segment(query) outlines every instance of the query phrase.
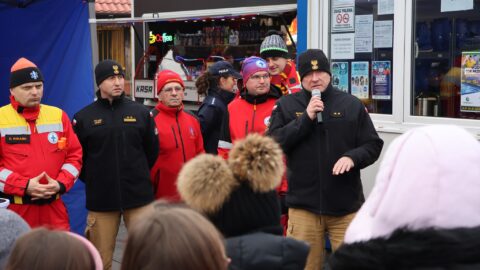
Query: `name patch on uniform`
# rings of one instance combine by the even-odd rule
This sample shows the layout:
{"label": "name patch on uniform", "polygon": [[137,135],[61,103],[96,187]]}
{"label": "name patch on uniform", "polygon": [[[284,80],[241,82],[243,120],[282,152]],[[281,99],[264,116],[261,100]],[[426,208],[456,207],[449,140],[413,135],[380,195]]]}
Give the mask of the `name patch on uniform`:
{"label": "name patch on uniform", "polygon": [[125,123],[133,123],[137,122],[137,119],[133,116],[125,116],[123,120]]}
{"label": "name patch on uniform", "polygon": [[296,112],[296,117],[298,118],[303,115],[303,112]]}
{"label": "name patch on uniform", "polygon": [[340,118],[344,117],[344,116],[343,112],[331,112],[331,117],[336,118]]}
{"label": "name patch on uniform", "polygon": [[30,142],[30,135],[6,135],[5,138],[5,142],[8,144],[29,144]]}
{"label": "name patch on uniform", "polygon": [[94,119],[93,122],[93,126],[99,126],[104,124],[104,123],[103,119]]}

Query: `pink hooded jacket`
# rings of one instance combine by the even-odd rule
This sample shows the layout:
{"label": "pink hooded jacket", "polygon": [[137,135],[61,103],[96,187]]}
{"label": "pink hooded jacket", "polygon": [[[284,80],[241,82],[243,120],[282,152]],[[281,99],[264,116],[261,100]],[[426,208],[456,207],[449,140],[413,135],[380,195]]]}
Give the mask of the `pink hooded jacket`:
{"label": "pink hooded jacket", "polygon": [[380,237],[389,237],[394,230],[404,227],[413,230],[428,228],[450,229],[464,227],[474,227],[480,225],[480,143],[468,132],[456,126],[438,125],[413,129],[394,140],[385,154],[377,176],[375,185],[369,197],[359,211],[347,230],[344,241],[348,243],[358,242]]}

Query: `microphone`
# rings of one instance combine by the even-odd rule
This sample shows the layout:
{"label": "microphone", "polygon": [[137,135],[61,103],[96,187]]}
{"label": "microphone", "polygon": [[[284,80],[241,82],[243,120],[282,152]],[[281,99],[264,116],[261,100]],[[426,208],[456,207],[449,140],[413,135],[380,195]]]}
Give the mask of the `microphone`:
{"label": "microphone", "polygon": [[[321,91],[318,89],[313,89],[312,92],[312,97],[316,96],[320,98],[321,100]],[[317,123],[323,123],[322,112],[317,112]]]}

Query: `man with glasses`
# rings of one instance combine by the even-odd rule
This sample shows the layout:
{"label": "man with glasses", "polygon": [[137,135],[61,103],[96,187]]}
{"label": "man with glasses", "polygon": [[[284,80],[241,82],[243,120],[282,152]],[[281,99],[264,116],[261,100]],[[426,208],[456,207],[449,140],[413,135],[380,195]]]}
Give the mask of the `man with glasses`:
{"label": "man with glasses", "polygon": [[358,98],[334,88],[331,83],[330,64],[322,50],[310,49],[298,56],[298,65],[303,90],[297,93],[282,97],[277,103],[272,113],[269,132],[281,145],[287,157],[287,167],[289,168],[288,181],[289,190],[286,196],[286,203],[289,208],[288,236],[310,243],[310,251],[305,270],[322,270],[324,256],[325,234],[329,236],[334,252],[343,241],[345,231],[355,214],[364,202],[364,198],[360,176],[360,170],[375,162],[379,156],[383,145],[363,104]]}
{"label": "man with glasses", "polygon": [[158,103],[151,113],[154,118],[157,127],[160,144],[160,152],[157,160],[154,166],[151,170],[151,177],[157,199],[162,198],[171,201],[179,201],[180,197],[176,188],[176,182],[177,176],[183,165],[185,163],[197,155],[204,152],[203,140],[199,122],[195,115],[183,109],[184,89],[184,83],[179,74],[169,70],[163,70],[157,74],[157,87]]}
{"label": "man with glasses", "polygon": [[86,206],[89,211],[87,219],[86,236],[95,246],[99,250],[105,269],[111,269],[113,253],[121,217],[123,216],[127,229],[136,222],[141,214],[151,208],[151,202],[155,199],[150,179],[150,169],[153,165],[158,155],[158,140],[155,130],[155,124],[147,108],[140,104],[125,98],[124,89],[124,70],[120,64],[111,60],[106,60],[99,63],[95,69],[96,82],[99,89],[96,94],[98,99],[74,115],[73,125],[84,151],[83,159],[84,164],[80,178],[85,182],[86,190]]}
{"label": "man with glasses", "polygon": [[268,70],[268,65],[264,59],[257,57],[250,57],[245,59],[242,67],[243,87],[239,98],[231,102],[228,106],[228,111],[223,121],[218,148],[218,154],[225,158],[227,158],[232,145],[236,140],[244,138],[248,134],[253,132],[263,134],[265,133],[271,113],[277,99],[282,96],[281,90],[270,84],[270,76]]}

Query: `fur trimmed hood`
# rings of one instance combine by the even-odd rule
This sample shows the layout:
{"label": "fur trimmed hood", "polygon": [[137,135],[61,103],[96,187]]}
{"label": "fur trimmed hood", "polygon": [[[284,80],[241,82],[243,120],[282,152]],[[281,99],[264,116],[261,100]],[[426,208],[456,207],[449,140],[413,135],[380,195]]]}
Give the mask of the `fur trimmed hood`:
{"label": "fur trimmed hood", "polygon": [[430,228],[418,231],[414,231],[403,229],[397,229],[389,238],[377,238],[362,242],[357,242],[343,245],[334,253],[330,257],[326,269],[339,270],[355,269],[356,270],[369,269],[373,270],[378,269],[420,269],[424,270],[457,269],[480,269],[480,227],[470,228],[446,229],[442,230]]}
{"label": "fur trimmed hood", "polygon": [[228,161],[224,161],[221,157],[208,154],[199,155],[185,164],[179,174],[177,182],[177,187],[182,199],[192,208],[207,215],[216,226],[227,236],[237,235],[254,230],[266,227],[275,227],[279,225],[280,211],[278,198],[275,190],[279,185],[284,172],[283,153],[279,145],[271,138],[256,134],[251,134],[244,139],[236,142],[230,152]]}

